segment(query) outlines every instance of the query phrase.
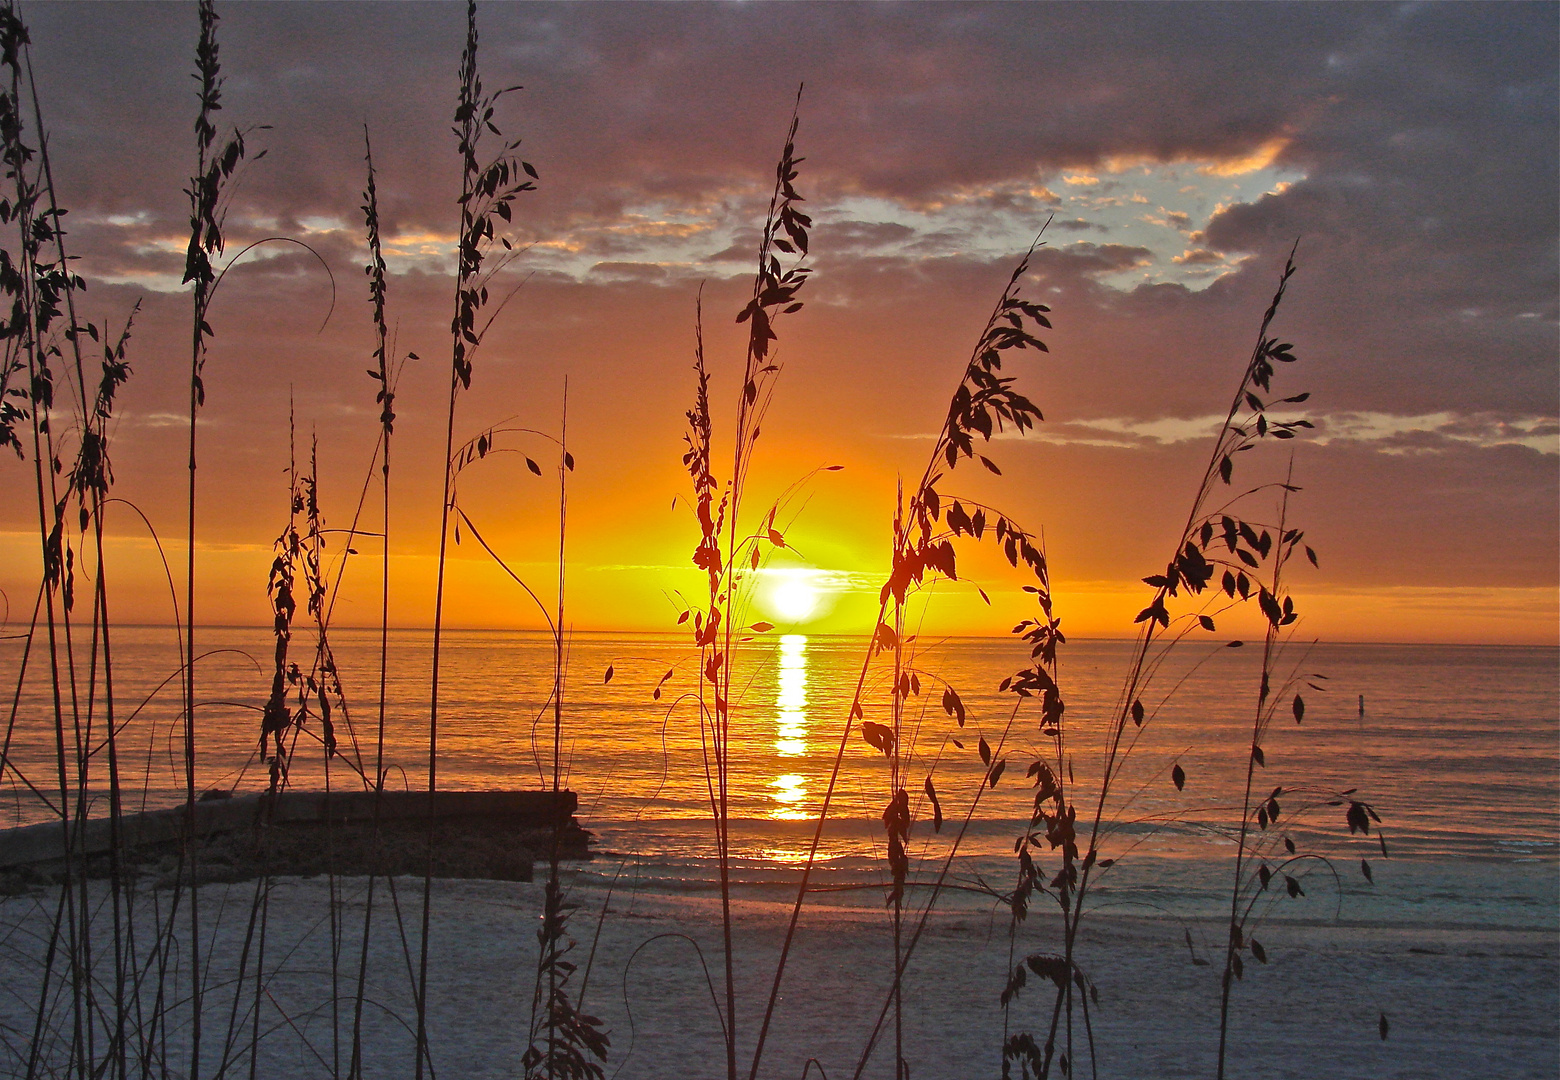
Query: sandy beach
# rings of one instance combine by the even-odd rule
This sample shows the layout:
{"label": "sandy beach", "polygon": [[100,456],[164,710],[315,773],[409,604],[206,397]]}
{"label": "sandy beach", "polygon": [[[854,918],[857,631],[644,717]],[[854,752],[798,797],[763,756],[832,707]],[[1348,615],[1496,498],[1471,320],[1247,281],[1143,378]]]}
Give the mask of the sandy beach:
{"label": "sandy beach", "polygon": [[[1274,923],[1263,929],[1270,964],[1250,965],[1235,997],[1231,1077],[1551,1078],[1560,1059],[1559,959],[1552,930]],[[584,888],[572,894],[577,990],[599,924],[600,938],[586,989],[586,1010],[602,1018],[613,1040],[605,1074],[620,1080],[719,1077],[724,1071],[718,1020],[700,960],[719,973],[719,903],[708,896],[617,892],[605,921],[597,920],[605,892]],[[487,881],[437,881],[434,890],[429,1026],[435,1075],[475,1079],[517,1076],[530,1003],[541,885]],[[1198,956],[1206,957],[1219,932],[1212,924],[1100,914],[1081,933],[1081,963],[1100,990],[1091,1017],[1101,1078],[1211,1076],[1217,1039],[1217,964],[1196,966],[1183,936],[1189,930]],[[798,1078],[811,1057],[833,1078],[852,1075],[888,988],[889,924],[882,910],[823,898],[806,908],[760,1075]],[[291,878],[272,883],[260,1076],[331,1076],[333,1053],[350,1054],[350,1023],[366,878],[339,879],[343,934],[339,1048],[333,1048],[327,880]],[[1010,949],[1002,914],[962,901],[930,920],[910,969],[904,1004],[904,1048],[915,1078],[999,1076],[1003,1017],[997,1001]],[[376,903],[364,1021],[365,1076],[411,1076],[414,1016],[409,970],[415,963],[422,882],[404,877],[396,883],[412,964],[408,963],[390,904]],[[214,946],[206,980],[204,1076],[218,1068],[253,884],[203,888],[202,919]],[[739,1044],[751,1049],[788,912],[782,902],[741,900],[737,902]],[[52,912],[48,895],[7,900],[3,976],[9,1072],[20,1070],[18,1026],[27,1020],[43,945],[35,934]],[[1030,980],[1011,1021],[1037,1027],[1051,1000],[1040,980]],[[1037,913],[1023,930],[1018,953],[1050,949],[1056,927]],[[862,1076],[892,1075],[892,1018]],[[185,1029],[177,1024],[167,1040],[170,1072],[186,1074]],[[250,1022],[240,1015],[235,1042],[247,1047]],[[1379,1014],[1389,1017],[1389,1039],[1378,1036]],[[246,1053],[227,1066],[247,1073]],[[1074,1031],[1083,1054],[1081,1019]]]}

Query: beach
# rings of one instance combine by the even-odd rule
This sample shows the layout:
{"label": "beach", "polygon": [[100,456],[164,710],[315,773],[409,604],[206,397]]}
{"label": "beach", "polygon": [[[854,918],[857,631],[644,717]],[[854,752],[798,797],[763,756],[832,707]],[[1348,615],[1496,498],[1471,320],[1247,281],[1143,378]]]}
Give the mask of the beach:
{"label": "beach", "polygon": [[[1551,1077],[1560,1051],[1556,937],[1552,927],[1372,926],[1347,922],[1272,924],[1263,931],[1270,963],[1249,966],[1234,995],[1229,1075],[1236,1077]],[[700,957],[719,978],[720,906],[713,896],[617,891],[600,921],[604,889],[572,891],[577,988],[599,927],[584,1005],[603,1020],[613,1042],[605,1073],[622,1079],[724,1076],[720,1028]],[[1183,936],[1190,932],[1198,956],[1209,957],[1221,928],[1209,922],[1101,914],[1080,931],[1079,962],[1099,989],[1091,1016],[1099,1077],[1209,1077],[1217,1044],[1218,964],[1197,966]],[[476,1079],[518,1076],[535,970],[539,884],[436,881],[429,981],[429,1040],[436,1075]],[[814,1057],[829,1077],[852,1076],[884,1001],[892,961],[885,912],[868,903],[834,904],[821,897],[806,907],[759,1075],[791,1079]],[[994,905],[961,901],[930,919],[906,975],[903,1044],[914,1077],[997,1077],[1004,1019],[996,998],[1009,960],[1008,920]],[[328,1076],[333,1053],[348,1053],[365,878],[339,880],[342,934],[340,1044],[331,1038],[329,882],[294,878],[272,884],[260,1076]],[[378,905],[364,1020],[365,1076],[410,1076],[415,1014],[407,961],[391,906]],[[230,988],[254,887],[238,885],[203,888],[201,908],[212,929],[203,1076],[218,1065],[230,1012]],[[741,1054],[750,1054],[789,909],[783,902],[739,900],[736,905]],[[20,921],[12,899],[4,957],[5,1023],[12,1032],[26,1017],[30,979],[19,957],[42,946],[24,929],[49,914],[46,900]],[[1014,1030],[1037,1028],[1051,1003],[1050,984],[1032,979],[1008,1019]],[[1058,924],[1038,910],[1019,934],[1018,954],[1056,949]],[[414,962],[422,882],[403,877],[396,886]],[[891,1014],[863,1077],[892,1076]],[[173,1074],[185,1074],[188,1029],[176,1023],[166,1042]],[[248,1022],[236,1026],[237,1056],[248,1046]],[[1073,1035],[1081,1055],[1087,1042],[1080,1017]],[[1381,1013],[1390,1019],[1387,1040],[1377,1033]]]}

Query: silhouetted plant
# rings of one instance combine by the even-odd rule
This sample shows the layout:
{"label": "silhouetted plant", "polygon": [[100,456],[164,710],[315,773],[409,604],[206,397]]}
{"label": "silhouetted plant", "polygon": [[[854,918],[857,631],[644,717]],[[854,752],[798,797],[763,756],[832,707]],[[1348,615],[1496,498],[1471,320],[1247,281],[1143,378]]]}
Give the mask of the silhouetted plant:
{"label": "silhouetted plant", "polygon": [[[695,404],[689,412],[683,463],[694,485],[693,505],[700,532],[692,563],[706,574],[707,592],[700,609],[681,613],[679,624],[692,617],[693,641],[699,652],[700,677],[697,700],[718,866],[724,954],[724,1034],[727,1080],[736,1079],[735,965],[730,900],[729,786],[730,718],[737,613],[743,606],[741,574],[759,568],[765,545],[784,547],[772,507],[761,527],[748,534],[739,529],[740,509],[753,452],[780,367],[771,354],[777,319],[803,307],[797,297],[811,271],[805,264],[812,220],[796,205],[804,201],[794,186],[801,160],[794,152],[799,117],[793,108],[759,245],[751,297],[735,320],[748,329],[741,388],[737,400],[731,476],[722,484],[712,463],[713,424],[702,335],[702,303],[695,312]],[[789,266],[782,265],[780,254],[795,257]]]}
{"label": "silhouetted plant", "polygon": [[557,875],[556,838],[551,872],[545,886],[542,925],[538,928],[539,966],[532,1006],[530,1043],[521,1060],[526,1080],[601,1080],[609,1042],[599,1018],[585,1014],[570,1000],[566,987],[577,966],[565,958],[575,945],[567,936],[567,919],[576,906],[566,901]]}
{"label": "silhouetted plant", "polygon": [[[555,814],[549,850],[542,923],[538,930],[539,956],[532,1001],[528,1047],[521,1061],[529,1080],[600,1080],[610,1041],[599,1018],[583,1012],[583,984],[578,1002],[571,999],[567,988],[577,966],[564,958],[576,944],[567,935],[567,923],[576,906],[565,899],[560,880],[561,847],[568,820]],[[563,702],[565,686],[565,609],[567,510],[567,483],[575,464],[567,443],[568,419],[566,379],[558,449],[558,540],[556,616],[547,620],[553,628],[553,678],[550,696],[553,718],[551,791],[556,795],[562,791]],[[527,467],[536,472],[535,462],[526,457]]]}
{"label": "silhouetted plant", "polygon": [[[1049,328],[1048,307],[1020,298],[1021,281],[1028,270],[1033,246],[1013,272],[970,354],[919,482],[896,519],[892,566],[880,593],[874,632],[862,663],[825,790],[772,983],[749,1077],[756,1077],[846,749],[857,720],[863,740],[890,759],[891,793],[883,814],[892,882],[888,898],[896,921],[895,966],[890,991],[855,1069],[859,1078],[872,1052],[886,1015],[899,1002],[903,976],[981,793],[998,783],[1006,764],[1001,752],[1012,718],[995,748],[982,736],[977,745],[984,771],[974,800],[908,943],[904,942],[898,925],[908,861],[905,849],[914,818],[904,776],[899,725],[905,698],[920,692],[919,674],[903,668],[904,606],[913,591],[938,576],[959,580],[954,539],[963,534],[980,541],[987,536],[988,512],[994,522],[989,532],[1013,566],[1023,563],[1050,601],[1046,561],[1034,537],[1005,516],[978,504],[973,515],[957,500],[950,504],[945,522],[939,485],[961,461],[978,459],[986,470],[1000,475],[1000,468],[976,448],[976,437],[983,443],[1010,426],[1021,434],[1042,418],[1039,408],[1013,388],[1014,378],[1000,374],[1005,352],[1032,348],[1049,351],[1026,327]],[[891,684],[893,727],[865,720],[864,704],[874,657],[887,650],[895,655]],[[963,702],[954,687],[946,687],[941,704],[962,728],[967,716]],[[922,786],[940,832],[943,810],[930,774]],[[896,1072],[902,1076],[908,1066],[897,1046]]]}
{"label": "silhouetted plant", "polygon": [[[462,168],[454,314],[451,325],[452,359],[444,454],[445,471],[436,580],[430,696],[427,788],[429,792],[428,868],[424,880],[421,938],[416,991],[417,1007],[415,1076],[421,1080],[427,1061],[426,992],[432,892],[433,840],[432,793],[437,790],[438,713],[445,574],[452,501],[455,405],[461,390],[470,388],[475,354],[494,315],[479,327],[478,320],[489,301],[489,288],[495,275],[507,266],[514,252],[511,240],[497,231],[496,223],[512,221],[512,203],[520,193],[535,190],[536,169],[513,154],[522,140],[502,141],[497,154],[487,160],[479,157],[485,132],[504,138],[494,119],[499,99],[520,87],[512,86],[489,94],[484,91],[477,66],[478,36],[475,0],[468,0],[466,37],[459,72],[458,104],[453,116]],[[495,239],[504,250],[489,259]]]}
{"label": "silhouetted plant", "polygon": [[[69,1062],[84,1069],[97,1005],[92,971],[91,912],[78,840],[87,810],[92,685],[80,687],[73,628],[77,557],[86,550],[74,544],[65,512],[74,497],[81,513],[80,532],[87,531],[89,504],[108,477],[89,410],[96,404],[109,409],[119,381],[111,381],[106,399],[88,391],[79,335],[99,336],[95,327],[77,325],[72,294],[83,285],[66,258],[61,221],[64,211],[57,203],[42,137],[41,114],[26,58],[28,32],[9,3],[0,12],[0,62],[6,75],[0,97],[0,158],[10,190],[0,200],[0,221],[17,227],[15,257],[7,250],[0,262],[0,286],[13,296],[0,381],[0,441],[20,450],[14,425],[29,419],[43,571],[39,604],[45,623],[64,872],[51,930],[29,1052],[29,1069],[37,1068],[43,1055],[54,965],[62,944],[69,978],[71,1030]],[[55,362],[66,363],[66,383],[82,406],[77,458],[69,476],[64,476],[70,427],[57,431],[54,421],[67,415],[56,404]],[[94,583],[91,673],[95,684],[100,596]],[[24,102],[30,98],[39,152],[25,138]],[[13,393],[8,381],[25,370],[28,382],[25,398]],[[61,340],[70,345],[75,383],[72,387]]]}
{"label": "silhouetted plant", "polygon": [[[457,518],[453,534],[459,544],[462,527],[534,603],[549,631],[553,663],[551,688],[535,720],[552,711],[551,780],[537,762],[542,784],[556,793],[563,791],[563,704],[565,685],[565,542],[567,531],[567,483],[576,463],[567,443],[567,382],[560,438],[506,423],[487,429],[463,445],[452,457],[450,503]],[[497,455],[515,454],[521,457],[529,474],[542,475],[541,465],[517,446],[506,445],[527,436],[555,443],[557,455],[559,543],[556,602],[552,612],[536,592],[491,545],[459,502],[459,480],[467,468]],[[602,1077],[601,1066],[590,1059],[604,1060],[609,1041],[600,1019],[586,1013],[567,991],[576,966],[563,958],[574,947],[567,935],[567,922],[577,905],[567,902],[561,883],[562,842],[570,821],[556,816],[550,840],[542,922],[538,932],[539,949],[528,1033],[528,1046],[521,1060],[528,1080]]]}
{"label": "silhouetted plant", "polygon": [[[366,182],[362,206],[370,261],[365,265],[375,334],[374,365],[367,373],[375,382],[380,428],[379,442],[376,449],[381,481],[381,537],[380,609],[376,737],[372,786],[375,796],[371,842],[378,847],[381,805],[386,775],[385,747],[386,739],[391,539],[390,511],[395,398],[400,366],[392,364],[387,309],[388,290],[382,246],[376,177],[368,128],[364,127]],[[376,867],[371,865],[365,892],[364,917],[352,1025],[352,1047],[347,1076],[353,1080],[361,1077],[363,1064],[362,1023],[377,880]],[[416,360],[416,353],[408,353],[405,359]]]}
{"label": "silhouetted plant", "polygon": [[294,721],[288,703],[289,687],[298,681],[296,665],[289,662],[289,652],[296,609],[296,569],[301,557],[302,544],[297,525],[297,516],[304,509],[294,461],[290,466],[287,522],[275,543],[275,553],[268,576],[267,591],[273,611],[273,627],[274,649],[271,688],[261,716],[261,754],[269,770],[268,790],[274,795],[281,789],[283,772],[287,759],[286,737]]}
{"label": "silhouetted plant", "polygon": [[[1304,532],[1288,527],[1289,497],[1293,493],[1292,468],[1281,490],[1276,528],[1258,533],[1256,546],[1259,552],[1271,545],[1272,554],[1266,561],[1269,578],[1258,597],[1264,621],[1264,644],[1240,810],[1224,962],[1220,983],[1220,1023],[1217,1074],[1222,1079],[1225,1069],[1233,982],[1244,978],[1243,954],[1250,953],[1261,965],[1268,962],[1266,950],[1251,933],[1263,914],[1256,909],[1277,877],[1283,879],[1284,892],[1271,895],[1293,899],[1304,895],[1297,867],[1308,860],[1316,860],[1336,872],[1327,856],[1298,850],[1288,831],[1303,817],[1324,807],[1347,807],[1344,818],[1350,834],[1370,835],[1372,822],[1382,821],[1371,804],[1353,798],[1355,789],[1337,793],[1308,784],[1274,787],[1267,796],[1254,796],[1256,769],[1269,767],[1263,746],[1269,727],[1280,711],[1287,711],[1297,725],[1303,722],[1306,706],[1300,688],[1323,690],[1314,680],[1325,676],[1295,672],[1280,682],[1277,671],[1284,644],[1281,630],[1299,617],[1283,582],[1285,566],[1301,547],[1313,564],[1317,561],[1312,549],[1302,544]],[[1374,879],[1368,860],[1361,858],[1359,869],[1368,882]],[[1377,836],[1383,857],[1387,852],[1384,836]],[[1386,1038],[1385,1014],[1381,1018],[1381,1037]],[[1285,812],[1280,797],[1291,807]]]}
{"label": "silhouetted plant", "polygon": [[[0,57],[10,77],[7,86],[0,90],[0,145],[6,179],[13,189],[0,203],[0,224],[23,223],[34,198],[25,171],[33,155],[23,138],[20,66],[21,51],[28,40],[27,30],[10,2],[0,9]],[[12,448],[19,458],[23,456],[23,445],[15,427],[28,418],[32,387],[16,384],[28,373],[24,345],[31,326],[26,300],[27,288],[25,254],[18,261],[8,247],[0,249],[0,292],[10,301],[0,331],[5,347],[0,366],[0,445]],[[23,230],[20,251],[25,252],[29,239]]]}
{"label": "silhouetted plant", "polygon": [[[114,971],[112,1041],[106,1059],[121,1077],[127,1075],[128,1008],[134,959],[133,938],[127,932],[126,921],[134,903],[126,896],[122,862],[122,807],[117,721],[114,699],[114,674],[104,544],[105,505],[113,482],[109,429],[117,393],[132,372],[125,356],[138,306],[137,302],[116,341],[103,343],[99,382],[90,406],[82,416],[77,461],[70,474],[70,486],[77,498],[82,531],[91,528],[94,559],[91,666],[87,695],[89,720],[83,742],[88,749],[95,740],[91,718],[97,698],[97,673],[101,670],[103,733],[109,776],[109,877]],[[89,906],[83,902],[85,938],[90,941],[92,920]],[[88,782],[86,768],[80,768],[80,803],[84,803]],[[79,360],[81,334],[73,327],[70,341]],[[90,323],[83,328],[95,341],[99,335]],[[91,748],[82,754],[82,765],[92,756]]]}
{"label": "silhouetted plant", "polygon": [[[1290,482],[1264,483],[1216,504],[1213,493],[1231,484],[1236,457],[1267,439],[1290,440],[1310,422],[1270,416],[1271,407],[1305,402],[1307,393],[1266,400],[1277,364],[1294,362],[1293,347],[1267,335],[1295,266],[1291,254],[1198,487],[1191,510],[1165,571],[1144,579],[1154,594],[1138,616],[1139,634],[1113,721],[1107,729],[1098,793],[1081,850],[1077,807],[1070,792],[1073,765],[1063,746],[1060,722],[1055,725],[1052,760],[1035,760],[1028,771],[1036,786],[1034,817],[1019,843],[1019,877],[1011,900],[1015,930],[1037,893],[1050,894],[1062,914],[1063,953],[1031,955],[1013,967],[1002,998],[1006,1009],[1018,995],[1030,974],[1050,979],[1057,991],[1044,1041],[1023,1030],[1008,1036],[1004,1048],[1004,1074],[1016,1063],[1025,1076],[1048,1077],[1054,1061],[1069,1076],[1077,1068],[1073,1037],[1073,1005],[1080,1002],[1092,1057],[1093,1041],[1088,1009],[1094,996],[1091,982],[1077,963],[1074,947],[1092,879],[1110,870],[1117,860],[1101,857],[1101,845],[1110,830],[1111,791],[1137,741],[1137,735],[1157,714],[1143,704],[1144,693],[1172,650],[1194,632],[1216,632],[1216,616],[1241,603],[1254,602],[1267,624],[1256,719],[1248,759],[1248,781],[1242,807],[1221,1007],[1221,1076],[1230,980],[1241,975],[1240,951],[1251,947],[1245,931],[1252,904],[1240,907],[1243,895],[1265,891],[1272,872],[1264,864],[1254,873],[1245,868],[1248,827],[1253,820],[1264,830],[1278,817],[1283,787],[1254,803],[1251,797],[1253,769],[1265,765],[1260,739],[1277,707],[1272,684],[1280,632],[1298,618],[1291,598],[1281,589],[1283,566],[1298,549],[1316,561],[1301,532],[1287,526],[1287,496],[1297,489]],[[1279,526],[1268,527],[1244,509],[1261,493],[1276,491],[1281,495]],[[1060,861],[1054,874],[1040,869],[1032,851],[1047,850]],[[1176,761],[1168,772],[1177,790],[1188,782],[1184,768]],[[1291,707],[1297,721],[1303,716],[1304,702],[1296,693]],[[1182,599],[1191,610],[1173,612],[1171,604]],[[1033,676],[1021,672],[1010,685],[1017,686]],[[1264,566],[1270,574],[1265,583],[1255,576]],[[1035,633],[1026,620],[1015,631]]]}
{"label": "silhouetted plant", "polygon": [[[200,105],[195,124],[197,167],[186,192],[190,207],[190,234],[183,281],[191,285],[193,309],[191,340],[185,595],[184,732],[183,746],[186,787],[187,829],[193,833],[196,796],[196,679],[195,538],[196,530],[197,414],[205,399],[203,375],[211,329],[208,310],[217,275],[211,259],[224,251],[222,200],[227,183],[246,154],[244,134],[237,130],[219,146],[214,114],[221,109],[222,78],[216,32],[218,18],[212,0],[201,0],[199,8],[200,34],[196,55]],[[201,970],[201,948],[195,849],[188,844],[185,856],[191,885],[189,947],[193,971]],[[191,1075],[199,1073],[202,1015],[202,988],[198,977],[191,985]]]}

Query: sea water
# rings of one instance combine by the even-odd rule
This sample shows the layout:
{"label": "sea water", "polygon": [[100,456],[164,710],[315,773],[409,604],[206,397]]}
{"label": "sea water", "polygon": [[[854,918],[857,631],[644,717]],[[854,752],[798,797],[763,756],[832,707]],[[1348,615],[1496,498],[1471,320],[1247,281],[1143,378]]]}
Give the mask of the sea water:
{"label": "sea water", "polygon": [[[1000,638],[918,638],[904,656],[919,685],[900,717],[905,785],[913,807],[911,896],[944,904],[987,904],[1013,887],[1016,846],[1033,810],[1032,761],[1069,769],[1083,848],[1114,864],[1094,874],[1093,905],[1120,913],[1202,918],[1228,909],[1253,727],[1260,715],[1263,765],[1251,767],[1253,806],[1278,790],[1279,823],[1247,827],[1249,856],[1297,878],[1302,896],[1272,888],[1268,918],[1436,926],[1560,928],[1560,757],[1556,743],[1560,654],[1553,648],[1288,643],[1279,654],[1267,709],[1259,710],[1260,642],[1233,649],[1212,638],[1177,645],[1140,690],[1145,722],[1126,725],[1111,789],[1099,811],[1099,780],[1135,643],[1075,640],[1062,648],[1060,680],[1067,706],[1063,747],[1040,734],[1035,700],[998,692],[1000,681],[1029,662],[1023,646]],[[552,704],[554,648],[545,634],[454,630],[443,637],[438,715],[438,786],[449,789],[532,788],[550,784],[555,763],[598,850],[581,883],[695,895],[715,887],[712,736],[699,699],[699,657],[686,636],[572,633],[566,646],[561,710]],[[752,634],[736,646],[728,777],[732,879],[740,896],[778,899],[793,893],[817,836],[810,886],[835,902],[881,904],[887,871],[882,813],[891,792],[888,761],[853,729],[840,737],[859,680],[866,720],[891,724],[887,655],[872,656],[860,637]],[[378,631],[336,629],[330,639],[348,707],[332,714],[342,752],[330,764],[331,787],[360,788],[382,766],[391,788],[427,785],[431,635],[424,630],[391,632],[381,752]],[[176,631],[165,627],[122,627],[113,636],[116,746],[127,810],[172,805],[183,799],[182,698]],[[261,790],[268,774],[258,747],[259,716],[270,686],[275,643],[265,628],[202,628],[197,676],[197,786],[202,790]],[[12,825],[49,819],[60,792],[50,683],[35,649],[9,738],[4,813]],[[312,721],[295,737],[291,785],[317,789],[327,781],[319,725]],[[101,813],[108,772],[102,701],[82,721],[94,810]],[[1348,802],[1366,802],[1381,819],[1367,835],[1348,828]],[[982,740],[1007,765],[995,788],[983,788]],[[311,634],[299,630],[289,656],[306,670],[314,657]],[[23,656],[13,640],[0,653],[0,670],[12,680]],[[963,725],[943,707],[943,689],[953,688],[965,709]],[[1044,841],[1031,849],[1043,872],[1058,861]],[[76,714],[66,709],[67,750],[73,754]],[[945,821],[934,829],[929,778]],[[816,820],[826,792],[830,811],[821,833]],[[86,663],[76,673],[85,701]]]}

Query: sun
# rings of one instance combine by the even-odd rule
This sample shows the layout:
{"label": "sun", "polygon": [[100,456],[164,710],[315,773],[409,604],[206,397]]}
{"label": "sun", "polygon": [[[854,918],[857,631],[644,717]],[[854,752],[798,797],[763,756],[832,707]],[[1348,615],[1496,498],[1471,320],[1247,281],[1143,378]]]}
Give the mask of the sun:
{"label": "sun", "polygon": [[767,599],[767,605],[777,617],[791,623],[806,622],[820,608],[821,592],[800,575],[786,575],[769,589]]}

